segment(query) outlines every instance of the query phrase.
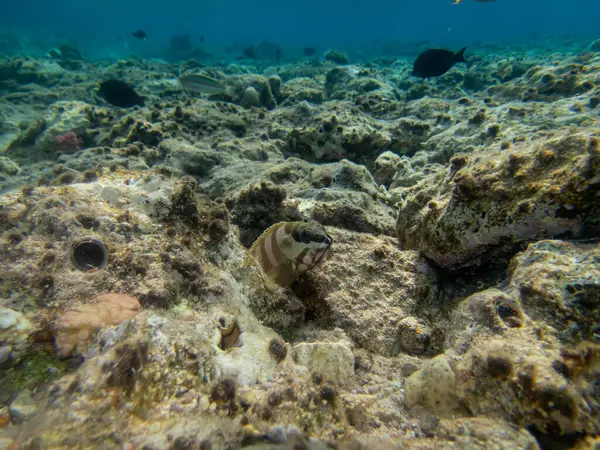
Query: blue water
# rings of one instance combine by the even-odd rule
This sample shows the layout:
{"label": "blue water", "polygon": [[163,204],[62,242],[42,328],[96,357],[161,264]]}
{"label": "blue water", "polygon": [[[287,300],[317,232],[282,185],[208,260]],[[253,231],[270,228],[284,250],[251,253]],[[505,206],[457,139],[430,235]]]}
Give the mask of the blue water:
{"label": "blue water", "polygon": [[[372,1],[362,0],[332,1],[322,0],[266,1],[214,0],[210,2],[195,0],[3,0],[0,18],[0,36],[17,35],[27,48],[20,52],[43,53],[49,47],[74,41],[88,57],[95,58],[128,56],[132,54],[150,58],[167,45],[172,34],[189,34],[193,44],[215,53],[234,43],[254,44],[267,39],[292,52],[308,45],[325,49],[330,47],[351,51],[357,47],[397,40],[416,41],[426,40],[435,45],[458,47],[478,42],[493,43],[514,43],[527,47],[535,47],[536,40],[553,38],[556,42],[575,39],[592,40],[600,37],[600,0],[498,0],[494,3],[479,3],[474,0],[464,0],[460,5],[451,5],[449,0],[408,0]],[[142,28],[150,35],[144,42],[131,37],[131,31]]]}

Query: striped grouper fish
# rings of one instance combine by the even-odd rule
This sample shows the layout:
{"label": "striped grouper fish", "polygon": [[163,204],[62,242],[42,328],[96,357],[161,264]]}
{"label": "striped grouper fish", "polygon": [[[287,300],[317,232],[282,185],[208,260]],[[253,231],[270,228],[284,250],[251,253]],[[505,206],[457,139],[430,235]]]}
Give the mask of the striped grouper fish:
{"label": "striped grouper fish", "polygon": [[256,240],[250,249],[250,253],[256,258],[265,273],[278,284],[286,286],[290,284],[295,278],[314,267],[321,259],[333,242],[332,238],[327,234],[323,226],[316,222],[307,222],[298,221],[294,222],[281,222],[271,226]]}

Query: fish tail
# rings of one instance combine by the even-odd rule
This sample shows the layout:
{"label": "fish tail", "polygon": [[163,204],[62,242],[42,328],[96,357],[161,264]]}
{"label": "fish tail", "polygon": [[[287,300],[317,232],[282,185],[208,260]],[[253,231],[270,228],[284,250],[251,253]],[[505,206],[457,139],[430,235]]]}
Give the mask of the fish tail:
{"label": "fish tail", "polygon": [[458,62],[467,62],[467,61],[464,57],[464,51],[465,51],[467,47],[465,47],[455,54],[455,61]]}

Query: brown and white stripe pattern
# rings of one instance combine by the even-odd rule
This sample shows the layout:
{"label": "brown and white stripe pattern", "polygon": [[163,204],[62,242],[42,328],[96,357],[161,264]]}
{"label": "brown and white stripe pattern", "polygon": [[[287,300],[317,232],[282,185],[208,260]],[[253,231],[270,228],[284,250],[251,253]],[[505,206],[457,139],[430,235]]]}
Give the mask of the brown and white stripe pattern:
{"label": "brown and white stripe pattern", "polygon": [[250,249],[251,254],[256,258],[265,273],[278,283],[284,285],[291,283],[297,276],[309,270],[318,263],[332,243],[332,239],[327,234],[323,226],[315,222],[280,222],[267,229],[256,241]]}

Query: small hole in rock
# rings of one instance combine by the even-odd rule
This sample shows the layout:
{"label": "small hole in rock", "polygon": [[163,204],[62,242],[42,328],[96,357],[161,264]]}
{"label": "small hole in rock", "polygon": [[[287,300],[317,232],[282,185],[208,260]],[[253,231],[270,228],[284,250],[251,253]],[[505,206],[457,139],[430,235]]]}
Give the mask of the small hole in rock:
{"label": "small hole in rock", "polygon": [[73,245],[71,249],[71,263],[78,269],[84,271],[95,269],[101,269],[106,266],[108,259],[108,250],[104,243],[99,240],[92,238],[84,238]]}
{"label": "small hole in rock", "polygon": [[498,315],[503,322],[510,328],[521,327],[523,321],[521,312],[517,309],[511,305],[507,303],[501,303],[496,306],[496,310]]}

